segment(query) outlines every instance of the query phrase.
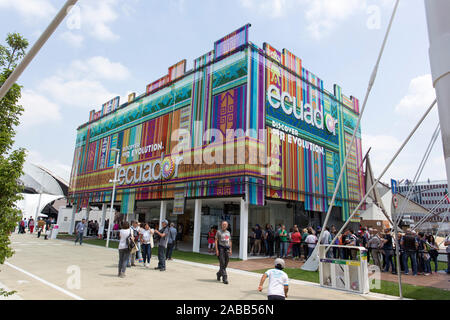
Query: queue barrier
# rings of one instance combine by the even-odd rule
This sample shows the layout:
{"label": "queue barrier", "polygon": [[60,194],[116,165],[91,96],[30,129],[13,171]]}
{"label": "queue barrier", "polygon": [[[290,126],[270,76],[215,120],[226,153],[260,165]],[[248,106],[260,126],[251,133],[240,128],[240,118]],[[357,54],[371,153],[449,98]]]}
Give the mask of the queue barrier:
{"label": "queue barrier", "polygon": [[330,246],[329,252],[332,252],[333,248],[352,249],[356,251],[356,256],[354,260],[339,259],[326,257],[325,254],[325,248],[330,245],[319,245],[319,265],[320,285],[323,287],[337,289],[355,293],[366,294],[370,292],[369,285],[368,268],[367,253],[367,249],[355,246],[333,245]]}

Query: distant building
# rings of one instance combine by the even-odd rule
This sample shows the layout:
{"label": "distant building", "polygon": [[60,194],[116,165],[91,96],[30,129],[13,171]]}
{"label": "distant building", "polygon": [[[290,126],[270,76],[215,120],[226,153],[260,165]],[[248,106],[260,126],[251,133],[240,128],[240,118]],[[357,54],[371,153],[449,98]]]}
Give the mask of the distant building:
{"label": "distant building", "polygon": [[[417,217],[422,217],[428,213],[428,210],[424,207],[412,201],[408,201],[405,205],[406,198],[400,194],[397,196],[398,200],[398,206],[395,210],[392,200],[393,196],[391,188],[387,185],[380,182],[377,186],[377,191],[381,199],[383,205],[389,218],[395,220],[401,208],[405,207],[403,211],[401,223],[399,224],[403,227],[408,227],[409,224],[404,223],[404,217],[408,217],[418,223]],[[371,227],[380,231],[387,227],[392,227],[379,206],[375,205],[373,197],[369,196],[367,200],[366,208],[367,209],[361,212],[361,225],[365,227]]]}
{"label": "distant building", "polygon": [[[436,181],[418,182],[414,187],[409,198],[415,202],[426,208],[429,211],[433,210],[436,214],[440,215],[435,217],[431,220],[437,222],[444,218],[446,212],[450,211],[450,204],[445,197],[445,194],[448,189],[448,183],[444,180]],[[412,182],[407,180],[399,185],[399,193],[406,196]]]}

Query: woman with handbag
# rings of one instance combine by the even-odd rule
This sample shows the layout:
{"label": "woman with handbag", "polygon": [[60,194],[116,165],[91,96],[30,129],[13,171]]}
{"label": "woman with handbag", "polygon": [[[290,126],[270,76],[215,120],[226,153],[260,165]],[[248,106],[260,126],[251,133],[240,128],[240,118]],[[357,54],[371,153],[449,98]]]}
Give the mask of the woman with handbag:
{"label": "woman with handbag", "polygon": [[127,266],[130,256],[132,249],[136,250],[136,246],[134,240],[133,232],[131,231],[130,226],[128,222],[123,222],[122,228],[119,232],[119,240],[120,238],[118,249],[119,253],[118,276],[124,279]]}
{"label": "woman with handbag", "polygon": [[429,251],[430,259],[430,272],[431,270],[431,261],[433,261],[435,266],[434,271],[436,274],[438,271],[438,258],[439,254],[438,249],[439,251],[439,247],[437,244],[433,235],[429,235],[428,238],[428,243],[430,247]]}

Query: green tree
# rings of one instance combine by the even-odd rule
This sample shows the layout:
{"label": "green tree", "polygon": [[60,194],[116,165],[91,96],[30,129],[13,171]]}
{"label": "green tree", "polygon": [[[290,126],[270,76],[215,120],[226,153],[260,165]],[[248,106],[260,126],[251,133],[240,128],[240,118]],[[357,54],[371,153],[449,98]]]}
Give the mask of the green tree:
{"label": "green tree", "polygon": [[[21,96],[21,88],[18,84],[14,84],[3,99],[0,100],[0,264],[4,263],[5,259],[12,256],[13,251],[10,247],[10,236],[21,216],[20,210],[15,205],[16,201],[20,200],[23,187],[18,180],[23,173],[23,166],[26,154],[24,149],[13,150],[14,138],[16,133],[15,129],[19,124],[19,118],[24,109],[18,103]],[[28,41],[17,33],[7,34],[6,45],[0,45],[0,88],[26,53],[25,51],[28,46]],[[0,295],[10,294],[0,290]]]}

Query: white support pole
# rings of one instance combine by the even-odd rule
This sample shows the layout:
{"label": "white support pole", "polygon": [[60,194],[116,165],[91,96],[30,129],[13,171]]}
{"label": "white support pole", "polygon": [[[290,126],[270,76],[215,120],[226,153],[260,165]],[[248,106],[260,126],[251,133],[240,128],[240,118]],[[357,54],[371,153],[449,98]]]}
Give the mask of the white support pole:
{"label": "white support pole", "polygon": [[89,203],[86,209],[86,223],[87,227],[84,230],[84,236],[87,236],[88,229],[89,225],[89,220],[91,208]]}
{"label": "white support pole", "polygon": [[111,238],[112,230],[112,225],[114,217],[113,216],[114,204],[116,192],[116,183],[119,182],[118,177],[118,171],[120,167],[120,159],[119,154],[120,156],[120,150],[112,147],[111,152],[116,152],[115,156],[114,175],[114,179],[109,181],[111,182],[109,183],[113,183],[113,188],[111,198],[111,202],[109,216],[108,232],[107,233],[106,247],[109,248],[110,236]]}
{"label": "white support pole", "polygon": [[433,86],[435,87],[438,104],[439,115],[443,144],[444,157],[446,166],[448,184],[450,185],[450,21],[449,17],[450,7],[450,1],[446,0],[425,0],[425,4],[427,19],[430,45],[429,52]]}
{"label": "white support pole", "polygon": [[249,220],[248,213],[248,202],[242,198],[241,200],[240,207],[240,237],[239,258],[242,260],[247,260],[248,258],[248,218]]}
{"label": "white support pole", "polygon": [[70,224],[69,231],[69,235],[73,235],[74,230],[75,226],[75,222],[76,208],[77,208],[75,203],[74,202],[72,209],[72,214]]}
{"label": "white support pole", "polygon": [[200,252],[201,232],[201,215],[202,201],[201,199],[196,199],[195,201],[194,218],[194,222],[193,243],[193,252],[197,252],[198,253]]}
{"label": "white support pole", "polygon": [[107,206],[108,205],[104,204],[102,206],[102,217],[100,221],[99,222],[99,226],[98,235],[103,236],[105,223],[106,220]]}
{"label": "white support pole", "polygon": [[166,201],[161,201],[160,212],[159,228],[163,227],[162,226],[162,222],[165,218],[166,220],[167,203]]}

